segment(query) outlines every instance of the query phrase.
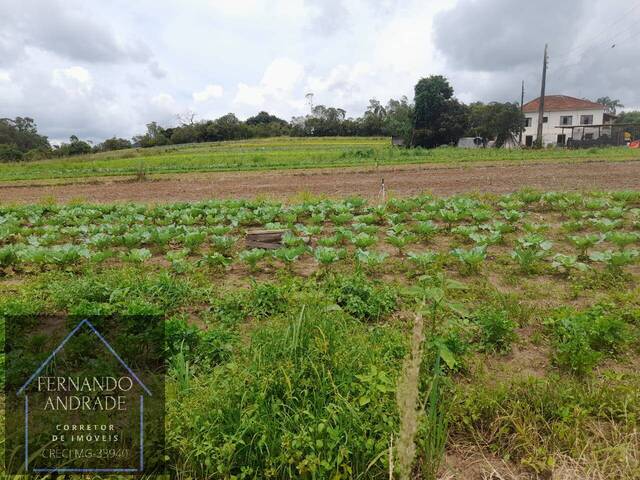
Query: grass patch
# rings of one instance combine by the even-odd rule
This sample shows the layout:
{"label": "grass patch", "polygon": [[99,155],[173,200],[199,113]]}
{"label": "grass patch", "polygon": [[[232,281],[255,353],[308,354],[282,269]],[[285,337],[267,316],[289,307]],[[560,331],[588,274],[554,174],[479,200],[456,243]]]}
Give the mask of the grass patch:
{"label": "grass patch", "polygon": [[127,175],[142,180],[153,174],[200,172],[268,170],[286,169],[362,166],[377,166],[422,163],[442,163],[503,162],[614,160],[638,159],[638,153],[624,147],[577,150],[556,149],[530,150],[440,148],[429,150],[391,148],[389,138],[370,137],[288,138],[284,137],[235,141],[123,150],[69,158],[55,159],[9,165],[5,165],[0,173],[0,181],[6,181]]}

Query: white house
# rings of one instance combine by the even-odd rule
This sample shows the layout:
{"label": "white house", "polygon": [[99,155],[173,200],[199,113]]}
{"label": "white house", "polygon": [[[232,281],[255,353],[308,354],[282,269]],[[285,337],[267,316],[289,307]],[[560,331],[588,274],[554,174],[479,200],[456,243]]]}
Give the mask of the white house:
{"label": "white house", "polygon": [[[589,140],[596,139],[607,133],[611,128],[606,126],[611,124],[615,118],[604,105],[582,99],[561,95],[545,96],[542,134],[543,138],[543,145],[565,145],[569,139],[582,140]],[[522,141],[523,145],[531,146],[536,142],[540,97],[527,103],[523,107],[525,118],[525,127]]]}

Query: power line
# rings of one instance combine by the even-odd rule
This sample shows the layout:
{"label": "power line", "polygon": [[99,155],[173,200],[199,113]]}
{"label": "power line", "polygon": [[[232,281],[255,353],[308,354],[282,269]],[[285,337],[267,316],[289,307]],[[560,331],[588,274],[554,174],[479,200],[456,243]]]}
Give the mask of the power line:
{"label": "power line", "polygon": [[618,40],[622,36],[628,33],[633,34],[637,32],[631,31],[637,26],[634,24],[625,29],[619,31],[599,42],[584,46],[579,49],[575,49],[576,53],[573,55],[560,55],[555,57],[560,59],[567,58],[571,56],[581,56],[590,51],[591,50],[602,48],[608,48]]}
{"label": "power line", "polygon": [[[610,43],[604,44],[599,46],[593,47],[592,51],[599,54],[604,52],[602,51],[609,51],[614,48],[621,44],[631,40],[640,35],[640,31],[636,32],[629,32],[630,34],[625,37],[621,38],[617,38],[613,41],[616,43]],[[555,68],[551,68],[550,76],[556,76],[560,73],[562,73],[574,67],[583,66],[585,62],[579,61],[580,62],[568,63],[562,64]]]}
{"label": "power line", "polygon": [[[601,35],[611,30],[610,29],[622,22],[628,19],[630,14],[640,7],[640,2],[638,2],[628,11],[619,19],[612,24],[607,26],[596,34],[590,36],[593,38],[597,38]],[[593,45],[593,43],[589,42],[586,45],[584,42],[581,44],[575,45],[568,50],[556,56],[556,58],[563,58],[567,56],[576,50],[581,50],[589,47]],[[636,26],[634,22],[631,26],[623,31],[625,31]],[[621,32],[619,30],[616,34]]]}

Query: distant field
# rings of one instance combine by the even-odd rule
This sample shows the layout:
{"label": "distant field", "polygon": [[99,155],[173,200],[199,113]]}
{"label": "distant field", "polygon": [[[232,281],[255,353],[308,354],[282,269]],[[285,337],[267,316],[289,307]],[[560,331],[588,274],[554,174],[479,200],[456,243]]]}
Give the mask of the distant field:
{"label": "distant field", "polygon": [[623,160],[640,158],[640,152],[626,148],[614,148],[579,150],[552,149],[539,151],[521,150],[514,151],[497,149],[471,150],[452,148],[442,148],[430,150],[391,148],[389,138],[333,137],[329,138],[282,138],[256,139],[245,141],[195,144],[144,149],[132,149],[77,157],[16,164],[5,164],[0,167],[0,181],[130,175],[142,172],[149,174],[228,171],[240,171],[406,164],[431,163],[499,162],[504,161],[518,162],[540,161]]}

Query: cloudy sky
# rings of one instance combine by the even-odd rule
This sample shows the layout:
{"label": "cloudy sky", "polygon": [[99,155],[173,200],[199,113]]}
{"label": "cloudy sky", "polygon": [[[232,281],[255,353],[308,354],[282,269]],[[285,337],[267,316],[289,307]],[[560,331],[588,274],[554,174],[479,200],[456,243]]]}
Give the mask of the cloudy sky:
{"label": "cloudy sky", "polygon": [[176,116],[192,110],[202,120],[233,112],[243,119],[263,109],[287,119],[308,112],[305,93],[314,93],[314,102],[345,108],[350,116],[360,115],[371,97],[384,101],[406,95],[411,99],[413,86],[422,75],[445,74],[453,84],[457,97],[464,101],[519,101],[521,80],[526,82],[526,100],[537,96],[544,43],[549,42],[550,58],[548,92],[591,98],[605,95],[618,98],[629,108],[640,108],[640,54],[640,0],[378,0],[111,0],[107,2],[72,0],[0,0],[0,117],[32,116],[41,130],[55,142],[73,135],[97,141],[114,135],[129,137],[144,130],[144,125],[153,119],[166,127],[176,123]]}

